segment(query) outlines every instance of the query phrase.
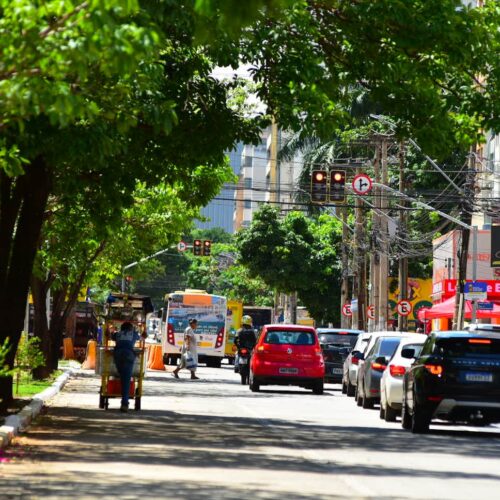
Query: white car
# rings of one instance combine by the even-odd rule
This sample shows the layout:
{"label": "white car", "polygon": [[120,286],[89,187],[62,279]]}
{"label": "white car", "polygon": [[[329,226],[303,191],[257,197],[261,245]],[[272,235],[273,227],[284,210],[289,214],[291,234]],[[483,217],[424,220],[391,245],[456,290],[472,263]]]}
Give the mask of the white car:
{"label": "white car", "polygon": [[372,335],[372,333],[365,332],[358,335],[357,340],[352,350],[347,357],[343,365],[342,392],[351,397],[355,395],[355,386],[357,379],[357,373],[359,360],[358,353],[364,353],[367,346]]}
{"label": "white car", "polygon": [[[396,416],[400,414],[402,406],[403,384],[403,378],[406,371],[410,366],[414,358],[418,356],[428,335],[420,334],[416,334],[402,340],[388,364],[382,375],[380,383],[380,418],[384,419],[388,422],[392,422],[396,420]],[[411,353],[412,356],[408,357]]]}

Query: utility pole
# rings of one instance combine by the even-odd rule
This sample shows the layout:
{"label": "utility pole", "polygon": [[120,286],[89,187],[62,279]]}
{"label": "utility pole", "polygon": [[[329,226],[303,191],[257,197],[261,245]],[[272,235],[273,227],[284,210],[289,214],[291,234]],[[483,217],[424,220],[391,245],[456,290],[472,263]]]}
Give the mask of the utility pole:
{"label": "utility pole", "polygon": [[[370,268],[370,305],[374,305],[375,318],[368,320],[369,326],[369,331],[373,331],[377,330],[379,314],[379,299],[380,293],[379,289],[380,273],[380,257],[378,241],[380,230],[380,214],[378,209],[380,209],[380,188],[374,186],[373,190],[374,196],[374,205],[377,209],[372,212],[372,232],[371,245]],[[379,144],[377,144],[375,154],[374,165],[374,178],[376,183],[380,183],[380,170],[381,150]]]}
{"label": "utility pole", "polygon": [[[469,159],[469,168],[463,192],[464,196],[462,203],[462,214],[461,219],[464,223],[461,230],[461,244],[458,253],[458,272],[456,288],[456,297],[455,306],[452,329],[457,330],[463,329],[465,304],[464,299],[464,287],[467,277],[467,265],[472,217],[475,179],[475,151],[472,147]],[[473,261],[478,257],[474,254]],[[477,232],[473,235],[477,238]]]}
{"label": "utility pole", "polygon": [[342,227],[341,259],[342,267],[341,294],[341,328],[350,328],[350,317],[343,315],[343,306],[347,303],[349,290],[349,266],[348,245],[348,241],[350,237],[349,230],[347,223],[347,208],[343,207],[339,210],[341,211]]}
{"label": "utility pole", "polygon": [[[407,300],[408,280],[408,258],[404,256],[399,259],[399,271],[398,275],[399,289],[399,300]],[[399,151],[399,192],[405,192],[406,186],[404,175],[404,169],[405,155],[404,144],[401,140]],[[406,241],[407,223],[406,205],[405,201],[400,201],[401,208],[399,222],[399,235],[402,240]],[[407,331],[408,327],[408,317],[406,316],[398,315],[398,329],[400,332]]]}
{"label": "utility pole", "polygon": [[[388,295],[389,251],[389,238],[387,217],[380,217],[380,225],[381,247],[379,273],[379,299],[378,312],[379,316],[378,327],[379,332],[387,329]],[[387,147],[387,141],[383,139],[381,146],[381,184],[386,186],[388,182]],[[383,213],[386,213],[388,201],[387,195],[384,189],[380,196],[380,202]]]}
{"label": "utility pole", "polygon": [[356,274],[354,279],[353,292],[353,298],[357,299],[357,311],[353,311],[352,322],[352,326],[361,330],[365,330],[366,306],[366,286],[365,253],[366,249],[365,247],[364,228],[365,220],[362,205],[362,201],[357,196],[355,204],[355,217],[356,221],[355,226],[355,269]]}

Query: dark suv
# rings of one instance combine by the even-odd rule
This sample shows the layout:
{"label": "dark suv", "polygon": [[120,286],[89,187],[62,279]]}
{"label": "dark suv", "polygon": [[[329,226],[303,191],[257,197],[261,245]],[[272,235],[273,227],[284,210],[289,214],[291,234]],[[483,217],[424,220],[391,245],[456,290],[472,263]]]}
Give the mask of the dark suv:
{"label": "dark suv", "polygon": [[352,329],[326,328],[317,328],[317,332],[325,363],[325,381],[332,383],[341,383],[343,376],[343,365],[346,358],[354,346],[360,333],[364,333],[360,330]]}
{"label": "dark suv", "polygon": [[[464,422],[483,425],[500,421],[500,335],[491,333],[445,331],[432,333],[426,341],[420,353],[404,376],[403,387],[402,427],[416,433],[426,432],[433,418],[457,422]],[[412,349],[402,349],[402,357],[412,358],[415,354]]]}

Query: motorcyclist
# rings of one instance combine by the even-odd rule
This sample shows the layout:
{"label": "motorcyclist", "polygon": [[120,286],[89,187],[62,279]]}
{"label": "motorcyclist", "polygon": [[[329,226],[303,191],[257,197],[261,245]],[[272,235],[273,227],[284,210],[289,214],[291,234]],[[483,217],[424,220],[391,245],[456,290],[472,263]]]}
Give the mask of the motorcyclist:
{"label": "motorcyclist", "polygon": [[242,327],[237,331],[235,335],[234,342],[238,349],[245,348],[252,350],[256,343],[256,338],[255,333],[252,327],[252,318],[248,315],[244,315],[242,319]]}

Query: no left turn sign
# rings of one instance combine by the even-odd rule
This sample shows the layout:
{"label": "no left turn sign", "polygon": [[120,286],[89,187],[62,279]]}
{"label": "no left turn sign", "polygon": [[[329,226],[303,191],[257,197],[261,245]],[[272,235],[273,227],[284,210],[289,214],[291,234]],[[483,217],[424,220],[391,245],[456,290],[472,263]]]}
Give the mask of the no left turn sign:
{"label": "no left turn sign", "polygon": [[404,316],[408,316],[412,311],[412,307],[411,303],[407,300],[402,300],[398,302],[397,307],[397,311],[399,315]]}
{"label": "no left turn sign", "polygon": [[348,317],[352,316],[351,304],[344,304],[342,308],[342,313],[344,316],[348,316]]}
{"label": "no left turn sign", "polygon": [[359,195],[365,195],[371,190],[373,185],[372,180],[367,174],[359,174],[354,177],[352,183],[352,187],[355,193]]}

